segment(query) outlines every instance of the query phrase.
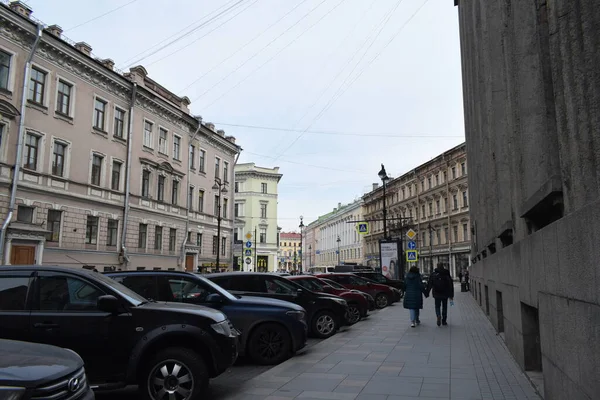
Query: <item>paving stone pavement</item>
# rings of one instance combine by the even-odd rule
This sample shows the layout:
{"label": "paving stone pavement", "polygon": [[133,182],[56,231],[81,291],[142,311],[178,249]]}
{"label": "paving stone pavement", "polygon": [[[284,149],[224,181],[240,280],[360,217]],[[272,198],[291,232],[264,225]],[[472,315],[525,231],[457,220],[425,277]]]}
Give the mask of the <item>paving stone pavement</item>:
{"label": "paving stone pavement", "polygon": [[398,304],[377,312],[346,331],[341,332],[278,366],[242,384],[232,400],[345,399],[360,400],[453,400],[540,399],[530,382],[511,356],[503,342],[469,293],[461,293],[457,290],[454,306],[449,307],[448,326],[436,327],[433,299],[426,299],[421,315],[422,325],[411,329],[407,310]]}

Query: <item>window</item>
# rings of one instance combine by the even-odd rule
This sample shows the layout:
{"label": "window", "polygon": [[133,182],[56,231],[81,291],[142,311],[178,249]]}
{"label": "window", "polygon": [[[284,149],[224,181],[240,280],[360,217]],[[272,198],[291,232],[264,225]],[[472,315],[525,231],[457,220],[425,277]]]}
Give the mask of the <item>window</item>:
{"label": "window", "polygon": [[70,110],[72,89],[72,85],[71,85],[59,79],[57,87],[57,98],[56,111],[64,115],[70,115]]}
{"label": "window", "polygon": [[205,302],[208,295],[216,292],[210,290],[194,281],[182,278],[171,278],[168,280],[169,286],[174,297],[173,301],[182,302],[201,303]]}
{"label": "window", "polygon": [[468,239],[468,226],[467,224],[463,224],[462,226],[463,232],[463,241],[467,241]]}
{"label": "window", "polygon": [[115,246],[117,245],[118,235],[118,220],[113,219],[109,219],[107,225],[107,246]]}
{"label": "window", "polygon": [[59,210],[48,210],[47,225],[46,229],[50,232],[46,236],[46,240],[50,242],[59,242],[60,238],[61,220],[62,212]]}
{"label": "window", "polygon": [[262,205],[261,203],[261,218],[267,218],[267,204],[263,203]]}
{"label": "window", "polygon": [[80,279],[57,275],[52,276],[43,276],[39,278],[39,290],[38,294],[39,300],[39,311],[65,312],[88,312],[97,310],[97,301],[100,296],[105,295],[100,290]]}
{"label": "window", "polygon": [[168,154],[168,132],[167,130],[163,128],[159,128],[159,152],[163,154]]}
{"label": "window", "polygon": [[163,228],[160,226],[156,226],[155,228],[154,247],[155,250],[162,250],[163,232]]}
{"label": "window", "polygon": [[439,214],[440,214],[441,211],[440,206],[440,200],[436,200],[436,213]]}
{"label": "window", "polygon": [[443,171],[443,181],[446,182],[447,180],[447,171]]}
{"label": "window", "polygon": [[196,246],[201,247],[202,245],[202,235],[201,233],[197,233],[196,238]]}
{"label": "window", "polygon": [[173,158],[176,160],[180,160],[180,156],[181,138],[177,136],[174,135],[173,148]]}
{"label": "window", "polygon": [[239,213],[240,205],[239,203],[235,203],[234,206],[234,217],[239,217],[240,215]]}
{"label": "window", "polygon": [[447,244],[450,241],[448,228],[446,226],[444,229],[444,236]]}
{"label": "window", "polygon": [[141,196],[147,198],[149,197],[150,181],[150,171],[146,170],[143,170],[142,175],[142,189]]}
{"label": "window", "polygon": [[25,152],[24,168],[32,170],[37,170],[37,166],[39,146],[40,137],[30,133],[27,133],[25,145]]}
{"label": "window", "polygon": [[9,81],[10,73],[11,60],[12,56],[8,53],[4,51],[0,50],[0,88],[8,90]]}
{"label": "window", "polygon": [[431,177],[429,177],[427,178],[428,182],[428,188],[432,188],[432,181]]}
{"label": "window", "polygon": [[219,236],[213,236],[212,249],[212,255],[217,255],[218,237]]}
{"label": "window", "polygon": [[465,162],[462,162],[461,165],[461,174],[462,176],[466,175],[466,166]]}
{"label": "window", "polygon": [[148,121],[144,121],[143,146],[152,149],[153,147],[153,123],[152,123]]}
{"label": "window", "polygon": [[187,208],[188,206],[189,210],[193,210],[193,200],[194,188],[193,186],[189,186],[187,204]]}
{"label": "window", "polygon": [[452,179],[455,179],[456,177],[456,167],[452,167],[451,172],[452,170]]}
{"label": "window", "polygon": [[98,217],[88,215],[87,218],[85,243],[88,244],[93,244],[93,245],[97,244],[98,229],[98,225],[99,219]]}
{"label": "window", "polygon": [[198,168],[199,172],[205,172],[205,167],[206,151],[201,149],[199,149],[199,163]]}
{"label": "window", "polygon": [[439,174],[436,174],[435,177],[435,184],[436,186],[439,185]]}
{"label": "window", "polygon": [[261,193],[266,194],[267,192],[267,183],[261,183]]}
{"label": "window", "polygon": [[405,189],[403,186],[402,191],[402,199],[405,199]]}
{"label": "window", "polygon": [[219,200],[220,200],[218,195],[215,195],[214,200],[214,208],[213,212],[215,216],[219,216]]}
{"label": "window", "polygon": [[215,177],[217,177],[218,178],[220,174],[220,160],[219,158],[215,158]]}
{"label": "window", "polygon": [[458,209],[458,203],[457,196],[455,193],[453,196],[453,206],[454,210]]}
{"label": "window", "polygon": [[453,240],[454,242],[458,242],[458,226],[453,226]]}
{"label": "window", "polygon": [[266,228],[260,228],[259,239],[260,243],[266,243],[267,232]]}
{"label": "window", "polygon": [[139,223],[138,240],[138,248],[142,249],[146,249],[147,239],[147,224],[145,224],[141,223],[140,225]]}
{"label": "window", "polygon": [[234,231],[234,243],[236,243],[241,239],[239,239],[241,236],[241,228],[235,228]]}
{"label": "window", "polygon": [[426,214],[425,210],[425,206],[423,203],[422,208],[422,213],[421,218],[425,218]]}
{"label": "window", "polygon": [[17,221],[20,222],[29,223],[33,223],[34,212],[34,208],[32,207],[27,206],[19,205],[17,209]]}
{"label": "window", "polygon": [[223,167],[223,180],[225,183],[229,182],[229,164],[228,162],[224,162]]}
{"label": "window", "polygon": [[172,205],[176,205],[178,204],[179,188],[179,182],[175,180],[173,180],[172,185],[172,197],[171,201]]}
{"label": "window", "polygon": [[426,246],[427,245],[426,240],[426,234],[424,231],[422,234],[422,246]]}
{"label": "window", "polygon": [[446,196],[444,199],[444,208],[447,213],[448,210],[448,199]]}
{"label": "window", "polygon": [[169,235],[169,251],[175,251],[176,245],[176,238],[177,230],[174,228],[170,228]]}
{"label": "window", "polygon": [[9,311],[26,311],[26,300],[29,284],[29,276],[9,276],[3,275],[0,281],[0,312]]}
{"label": "window", "polygon": [[28,99],[33,102],[43,106],[44,100],[46,79],[47,75],[46,73],[34,67],[31,70],[29,90],[29,95]]}
{"label": "window", "polygon": [[237,193],[239,192],[239,182],[235,182],[234,185],[234,192]]}
{"label": "window", "polygon": [[95,154],[93,156],[92,163],[91,178],[91,182],[89,182],[93,185],[100,186],[101,182],[101,178],[103,158],[102,156]]}
{"label": "window", "polygon": [[189,147],[189,165],[191,169],[195,169],[195,146],[191,145]]}
{"label": "window", "polygon": [[111,189],[114,190],[119,190],[120,186],[121,174],[122,163],[118,161],[113,161],[111,179]]}
{"label": "window", "polygon": [[204,212],[204,190],[199,190],[198,193],[198,212]]}
{"label": "window", "polygon": [[95,98],[94,109],[94,128],[105,132],[105,121],[106,109],[107,103],[101,99]]}
{"label": "window", "polygon": [[463,207],[467,207],[468,206],[468,202],[467,191],[463,191],[462,194],[462,199]]}
{"label": "window", "polygon": [[428,205],[429,209],[429,215],[432,216],[433,214],[433,204],[431,201]]}
{"label": "window", "polygon": [[125,116],[126,115],[125,111],[119,108],[115,108],[114,125],[113,130],[114,128],[114,133],[113,131],[114,136],[119,138],[123,138],[124,134],[124,130]]}
{"label": "window", "polygon": [[165,181],[165,177],[161,175],[160,174],[158,178],[157,195],[157,199],[159,202],[163,202],[164,201]]}
{"label": "window", "polygon": [[62,177],[64,176],[64,170],[65,154],[67,145],[63,143],[54,141],[54,145],[53,154],[52,175]]}
{"label": "window", "polygon": [[226,237],[222,237],[221,240],[221,255],[224,256],[226,255]]}
{"label": "window", "polygon": [[227,218],[228,200],[229,199],[225,198],[223,200],[223,207],[222,214],[223,218]]}

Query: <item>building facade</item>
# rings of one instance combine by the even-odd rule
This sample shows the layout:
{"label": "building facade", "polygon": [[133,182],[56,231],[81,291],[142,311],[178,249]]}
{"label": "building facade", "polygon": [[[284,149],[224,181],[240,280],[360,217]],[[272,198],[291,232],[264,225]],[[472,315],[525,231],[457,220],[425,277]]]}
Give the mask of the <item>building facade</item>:
{"label": "building facade", "polygon": [[301,265],[301,237],[300,233],[292,232],[280,232],[279,255],[279,269],[285,271],[290,272],[299,270]]}
{"label": "building facade", "polygon": [[[90,45],[83,42],[72,44],[62,34],[61,27],[54,25],[43,29],[31,16],[32,10],[20,2],[12,2],[10,6],[0,5],[0,115],[0,216],[4,222],[2,250],[4,264],[30,264],[39,263],[112,269],[159,268],[196,269],[205,262],[215,262],[217,240],[221,244],[222,260],[231,255],[232,220],[233,204],[225,196],[222,200],[222,229],[218,238],[212,185],[215,177],[231,182],[234,161],[239,151],[236,140],[190,114],[188,98],[175,95],[148,77],[145,68],[138,66],[125,73],[115,70],[113,60],[93,58]],[[24,86],[26,62],[33,50],[32,61]],[[13,173],[18,162],[19,175],[14,179]]]}
{"label": "building facade", "polygon": [[460,1],[457,5],[460,31],[466,138],[471,172],[469,176],[473,240],[472,293],[521,367],[537,382],[542,377],[544,399],[597,399],[600,392],[600,265],[600,107],[600,86],[598,40],[600,36],[600,14],[595,0],[545,2],[484,0]]}
{"label": "building facade", "polygon": [[239,254],[234,254],[234,265],[238,268],[248,271],[275,271],[278,266],[278,229],[277,222],[278,184],[282,177],[279,171],[279,167],[272,168],[258,167],[253,162],[235,165],[235,194],[234,215],[235,219],[234,236],[236,242],[252,242],[251,253],[246,255],[246,245],[238,246]]}
{"label": "building facade", "polygon": [[[405,251],[407,242],[406,233],[412,228],[417,234],[415,240],[419,258],[416,264],[422,272],[428,273],[440,262],[444,263],[455,278],[459,271],[468,267],[470,258],[470,232],[466,148],[465,143],[449,150],[398,178],[390,179],[386,184],[387,235],[392,238],[398,238],[402,235],[402,241]],[[369,221],[369,234],[365,236],[365,241],[367,264],[379,269],[379,241],[384,238],[383,225],[383,187],[374,183],[372,191],[364,195],[364,220]],[[403,261],[406,270],[407,262]]]}

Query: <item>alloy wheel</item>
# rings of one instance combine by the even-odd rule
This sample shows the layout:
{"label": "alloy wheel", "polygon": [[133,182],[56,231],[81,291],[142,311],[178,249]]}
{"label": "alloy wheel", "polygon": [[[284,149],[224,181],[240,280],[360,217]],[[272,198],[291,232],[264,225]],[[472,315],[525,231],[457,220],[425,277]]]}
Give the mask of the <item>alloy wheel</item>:
{"label": "alloy wheel", "polygon": [[267,360],[271,360],[279,357],[281,353],[284,349],[284,339],[280,332],[275,331],[270,329],[262,332],[259,337],[257,343],[258,349],[258,353],[263,359]]}
{"label": "alloy wheel", "polygon": [[386,295],[382,294],[381,294],[376,297],[376,303],[378,307],[379,308],[383,308],[387,306],[388,304],[388,300]]}
{"label": "alloy wheel", "polygon": [[348,310],[347,316],[347,320],[349,324],[353,324],[359,321],[361,317],[361,314],[359,308],[355,306],[350,306]]}
{"label": "alloy wheel", "polygon": [[326,314],[318,317],[316,324],[317,331],[322,335],[328,335],[332,333],[334,331],[335,327],[335,322],[331,316]]}
{"label": "alloy wheel", "polygon": [[169,400],[190,400],[195,385],[193,376],[188,367],[183,363],[178,360],[164,360],[155,366],[148,378],[148,389],[153,399],[158,400],[168,399]]}

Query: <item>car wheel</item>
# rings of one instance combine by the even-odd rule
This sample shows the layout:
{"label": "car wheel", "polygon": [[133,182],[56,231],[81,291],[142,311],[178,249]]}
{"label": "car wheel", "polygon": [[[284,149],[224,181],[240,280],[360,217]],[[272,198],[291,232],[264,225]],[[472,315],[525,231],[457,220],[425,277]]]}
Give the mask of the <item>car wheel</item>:
{"label": "car wheel", "polygon": [[248,341],[248,353],[250,357],[255,363],[263,365],[275,365],[280,363],[287,359],[291,354],[291,341],[290,336],[285,328],[279,325],[270,323],[263,324],[254,329],[251,334]]}
{"label": "car wheel", "polygon": [[140,391],[144,399],[151,400],[190,400],[199,398],[208,386],[209,378],[208,370],[205,362],[200,355],[186,348],[168,348],[161,351],[151,360],[139,386]]}
{"label": "car wheel", "polygon": [[356,323],[360,320],[362,315],[361,310],[357,304],[351,303],[350,302],[346,316],[347,324],[352,325]]}
{"label": "car wheel", "polygon": [[332,336],[337,332],[338,326],[336,319],[333,313],[329,311],[321,311],[314,316],[312,323],[312,330],[313,334],[319,338],[327,338]]}
{"label": "car wheel", "polygon": [[389,300],[387,295],[383,293],[380,293],[376,295],[375,300],[377,307],[377,308],[381,309],[387,307],[389,304]]}

